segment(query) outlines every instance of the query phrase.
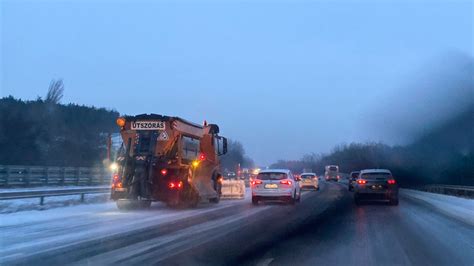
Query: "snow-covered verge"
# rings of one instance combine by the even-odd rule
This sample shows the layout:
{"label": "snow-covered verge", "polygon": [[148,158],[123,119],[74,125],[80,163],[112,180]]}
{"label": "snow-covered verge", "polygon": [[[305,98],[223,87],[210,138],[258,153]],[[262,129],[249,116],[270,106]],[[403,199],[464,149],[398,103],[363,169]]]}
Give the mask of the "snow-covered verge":
{"label": "snow-covered verge", "polygon": [[400,189],[400,194],[407,197],[423,201],[437,209],[441,212],[453,217],[463,221],[469,224],[474,225],[474,199],[470,199],[427,192],[417,191],[419,190],[404,189]]}
{"label": "snow-covered verge", "polygon": [[[0,214],[5,214],[23,211],[40,210],[44,210],[61,207],[72,206],[83,204],[99,203],[106,202],[110,200],[110,193],[101,193],[99,194],[85,194],[83,203],[80,195],[57,196],[45,197],[44,200],[44,205],[39,205],[40,199],[38,198],[19,199],[11,200],[0,200]],[[58,187],[54,188],[58,190]]]}

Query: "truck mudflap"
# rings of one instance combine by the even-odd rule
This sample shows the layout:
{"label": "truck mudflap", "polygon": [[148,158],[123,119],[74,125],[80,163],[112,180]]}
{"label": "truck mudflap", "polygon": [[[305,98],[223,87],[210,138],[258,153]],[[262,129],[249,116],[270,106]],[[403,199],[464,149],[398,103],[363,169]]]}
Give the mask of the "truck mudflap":
{"label": "truck mudflap", "polygon": [[246,189],[245,188],[245,184],[244,180],[223,180],[222,183],[222,193],[221,195],[222,199],[241,199],[245,198],[245,193]]}

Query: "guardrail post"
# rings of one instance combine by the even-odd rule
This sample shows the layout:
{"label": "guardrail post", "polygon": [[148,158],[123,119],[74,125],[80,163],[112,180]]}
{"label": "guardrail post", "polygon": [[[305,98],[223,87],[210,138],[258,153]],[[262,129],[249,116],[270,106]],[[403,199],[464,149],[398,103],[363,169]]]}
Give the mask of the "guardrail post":
{"label": "guardrail post", "polygon": [[28,187],[30,184],[30,167],[27,167],[23,170],[26,171],[26,174],[24,175],[25,181],[26,186]]}
{"label": "guardrail post", "polygon": [[100,170],[100,178],[99,180],[100,184],[104,184],[105,182],[105,173],[106,175],[104,167],[101,167]]}
{"label": "guardrail post", "polygon": [[92,168],[89,168],[88,179],[88,183],[91,187],[92,183],[92,172],[93,172]]}
{"label": "guardrail post", "polygon": [[78,187],[80,180],[80,168],[78,167],[76,167],[74,172],[75,172],[76,184]]}
{"label": "guardrail post", "polygon": [[81,202],[84,202],[85,194],[86,193],[81,193]]}
{"label": "guardrail post", "polygon": [[47,165],[44,169],[45,184],[48,185],[49,183],[49,169]]}
{"label": "guardrail post", "polygon": [[65,182],[66,168],[64,167],[62,167],[59,169],[60,173],[60,180],[59,182],[61,186],[64,186]]}
{"label": "guardrail post", "polygon": [[44,196],[41,196],[40,199],[40,205],[44,205]]}

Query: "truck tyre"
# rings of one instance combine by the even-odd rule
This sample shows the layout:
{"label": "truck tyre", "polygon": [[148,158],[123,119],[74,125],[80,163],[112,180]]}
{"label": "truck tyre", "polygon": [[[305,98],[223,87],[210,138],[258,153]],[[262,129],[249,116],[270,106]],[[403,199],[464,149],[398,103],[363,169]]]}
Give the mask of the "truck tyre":
{"label": "truck tyre", "polygon": [[220,202],[220,195],[214,198],[209,199],[209,202],[212,203],[216,204]]}

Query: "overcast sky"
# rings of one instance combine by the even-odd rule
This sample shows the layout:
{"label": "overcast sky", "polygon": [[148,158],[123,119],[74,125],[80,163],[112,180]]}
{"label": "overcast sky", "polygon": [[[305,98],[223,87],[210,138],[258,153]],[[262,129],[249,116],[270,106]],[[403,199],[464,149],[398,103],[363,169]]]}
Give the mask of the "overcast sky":
{"label": "overcast sky", "polygon": [[[249,156],[261,164],[267,164],[279,159],[296,159],[309,152],[327,152],[335,145],[345,142],[375,140],[392,144],[402,141],[396,137],[361,128],[376,103],[387,100],[441,54],[453,52],[473,56],[473,1],[336,1],[162,1],[17,1],[1,0],[1,96],[12,95],[17,98],[30,99],[45,95],[51,79],[63,78],[65,85],[65,94],[62,101],[115,109],[123,114],[156,113],[177,116],[200,123],[204,120],[219,124],[222,135],[243,142]],[[386,108],[395,110],[400,107],[390,105]]]}

